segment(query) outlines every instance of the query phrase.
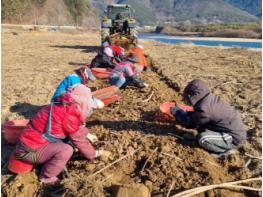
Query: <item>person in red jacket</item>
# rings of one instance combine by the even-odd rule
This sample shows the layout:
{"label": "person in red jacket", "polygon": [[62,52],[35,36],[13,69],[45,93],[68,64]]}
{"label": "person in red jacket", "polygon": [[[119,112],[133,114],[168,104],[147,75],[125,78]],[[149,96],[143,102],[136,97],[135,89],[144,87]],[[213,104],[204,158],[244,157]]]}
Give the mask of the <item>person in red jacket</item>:
{"label": "person in red jacket", "polygon": [[37,164],[43,164],[40,175],[41,182],[46,183],[52,183],[58,180],[57,176],[62,172],[73,153],[73,148],[71,144],[63,142],[67,136],[73,145],[84,155],[84,157],[90,160],[101,155],[109,156],[110,152],[103,150],[95,150],[91,143],[87,139],[91,139],[90,137],[94,136],[88,134],[89,130],[85,126],[85,121],[88,116],[90,116],[94,108],[98,108],[96,100],[94,101],[89,88],[82,84],[77,84],[70,89],[58,99],[58,102],[52,103],[44,107],[31,119],[27,129],[25,131],[20,137],[16,147],[15,154],[16,158],[28,163]]}

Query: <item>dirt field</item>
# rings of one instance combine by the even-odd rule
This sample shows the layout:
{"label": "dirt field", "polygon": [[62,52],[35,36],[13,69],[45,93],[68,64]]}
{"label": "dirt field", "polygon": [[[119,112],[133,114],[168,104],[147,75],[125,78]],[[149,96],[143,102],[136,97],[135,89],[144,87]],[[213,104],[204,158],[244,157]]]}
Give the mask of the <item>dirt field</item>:
{"label": "dirt field", "polygon": [[[14,175],[7,171],[7,162],[10,154],[14,148],[2,139],[2,196],[98,196],[123,196],[121,192],[127,191],[130,196],[150,196],[166,196],[173,182],[172,195],[184,190],[200,186],[261,176],[261,160],[248,157],[247,153],[256,156],[261,156],[261,101],[261,51],[238,48],[198,47],[191,45],[174,45],[164,44],[148,41],[141,41],[147,54],[151,55],[156,63],[152,71],[142,74],[142,78],[151,85],[147,89],[139,90],[131,87],[122,92],[122,100],[94,113],[87,121],[87,126],[91,132],[98,135],[100,140],[95,146],[112,151],[113,155],[109,160],[101,159],[95,159],[91,161],[84,160],[80,155],[75,154],[67,166],[69,173],[62,173],[60,182],[53,186],[40,185],[37,178],[38,168],[29,174]],[[7,120],[32,117],[41,106],[48,104],[58,83],[67,75],[73,73],[74,69],[85,63],[89,63],[95,55],[99,45],[99,35],[94,33],[84,34],[74,34],[55,32],[39,32],[5,31],[2,36],[2,123]],[[200,148],[194,143],[184,143],[171,134],[181,135],[185,132],[195,132],[173,124],[157,122],[155,118],[155,112],[160,103],[166,101],[181,101],[180,93],[187,82],[195,78],[204,79],[217,94],[240,110],[247,128],[248,141],[239,153],[222,159],[216,159]],[[199,195],[200,196],[262,196],[258,192],[216,189]],[[126,158],[96,175],[91,177],[91,175],[127,153],[131,149],[138,150],[133,157]],[[87,85],[93,89],[107,86],[107,81],[98,80]],[[262,185],[256,182],[248,186],[258,187]],[[154,92],[150,100],[144,101]]]}

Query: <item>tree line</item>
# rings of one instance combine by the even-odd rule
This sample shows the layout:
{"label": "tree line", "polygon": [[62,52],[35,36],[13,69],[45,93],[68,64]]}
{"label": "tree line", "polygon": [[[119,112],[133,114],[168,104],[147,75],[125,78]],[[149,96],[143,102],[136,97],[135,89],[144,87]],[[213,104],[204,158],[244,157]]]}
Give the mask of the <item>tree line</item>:
{"label": "tree line", "polygon": [[[35,13],[34,14],[35,18],[37,18],[36,16],[38,12],[41,8],[45,6],[47,0],[2,0],[1,4],[2,8],[1,12],[2,20],[5,21],[7,20],[16,18],[20,22],[22,22],[22,18],[25,13],[30,11]],[[78,25],[82,16],[86,9],[90,9],[91,5],[89,0],[63,0],[65,5],[66,5],[69,12],[72,18],[76,25]],[[35,21],[36,25],[37,21]]]}

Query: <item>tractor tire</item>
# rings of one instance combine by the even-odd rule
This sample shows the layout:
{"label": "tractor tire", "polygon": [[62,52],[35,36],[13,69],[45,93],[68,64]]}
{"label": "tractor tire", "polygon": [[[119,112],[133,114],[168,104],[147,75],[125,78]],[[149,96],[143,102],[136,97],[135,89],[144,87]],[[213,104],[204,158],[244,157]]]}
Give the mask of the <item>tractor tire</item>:
{"label": "tractor tire", "polygon": [[103,42],[110,34],[110,29],[108,28],[102,28],[101,31],[101,41]]}

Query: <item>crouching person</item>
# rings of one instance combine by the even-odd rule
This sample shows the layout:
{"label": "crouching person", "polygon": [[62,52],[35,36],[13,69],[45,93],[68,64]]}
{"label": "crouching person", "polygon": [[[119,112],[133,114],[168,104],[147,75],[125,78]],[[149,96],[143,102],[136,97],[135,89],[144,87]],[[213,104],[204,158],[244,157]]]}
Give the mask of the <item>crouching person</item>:
{"label": "crouching person", "polygon": [[[43,164],[40,175],[41,182],[46,183],[52,183],[58,180],[57,176],[60,174],[71,157],[73,153],[73,149],[71,145],[72,143],[84,156],[84,157],[90,160],[96,157],[103,155],[109,156],[110,152],[103,150],[95,150],[91,143],[85,137],[93,137],[88,135],[88,130],[85,126],[85,121],[88,116],[91,115],[93,109],[101,107],[98,103],[94,102],[92,98],[90,89],[81,84],[78,84],[71,88],[68,92],[61,96],[59,102],[53,103],[43,108],[31,119],[27,129],[20,137],[16,147],[15,154],[16,158],[28,163],[37,164]],[[63,140],[68,137],[70,139],[70,143],[63,142]]]}
{"label": "crouching person", "polygon": [[[236,109],[225,102],[218,96],[213,95],[207,85],[203,81],[199,80],[193,80],[188,84],[184,90],[183,94],[183,98],[186,103],[191,104],[194,108],[194,112],[185,112],[181,110],[177,107],[171,109],[172,114],[176,117],[177,121],[187,128],[196,128],[198,132],[197,140],[200,146],[209,151],[213,153],[213,156],[219,157],[233,153],[235,148],[240,148],[245,140],[246,138],[245,129],[240,114]],[[188,135],[185,135],[186,140]]]}
{"label": "crouching person", "polygon": [[119,88],[124,88],[128,85],[135,85],[136,87],[143,88],[148,86],[149,85],[145,83],[137,76],[139,72],[139,68],[137,64],[140,61],[137,55],[138,54],[132,53],[126,60],[118,64],[115,68],[111,73],[109,77],[109,83],[118,87]]}
{"label": "crouching person", "polygon": [[72,74],[65,77],[58,86],[52,98],[52,101],[55,102],[59,96],[63,94],[67,91],[69,90],[69,88],[77,84],[82,84],[86,85],[86,82],[87,84],[89,80],[94,80],[96,79],[93,75],[89,67],[87,66],[83,66],[80,68],[75,70],[75,74]]}

